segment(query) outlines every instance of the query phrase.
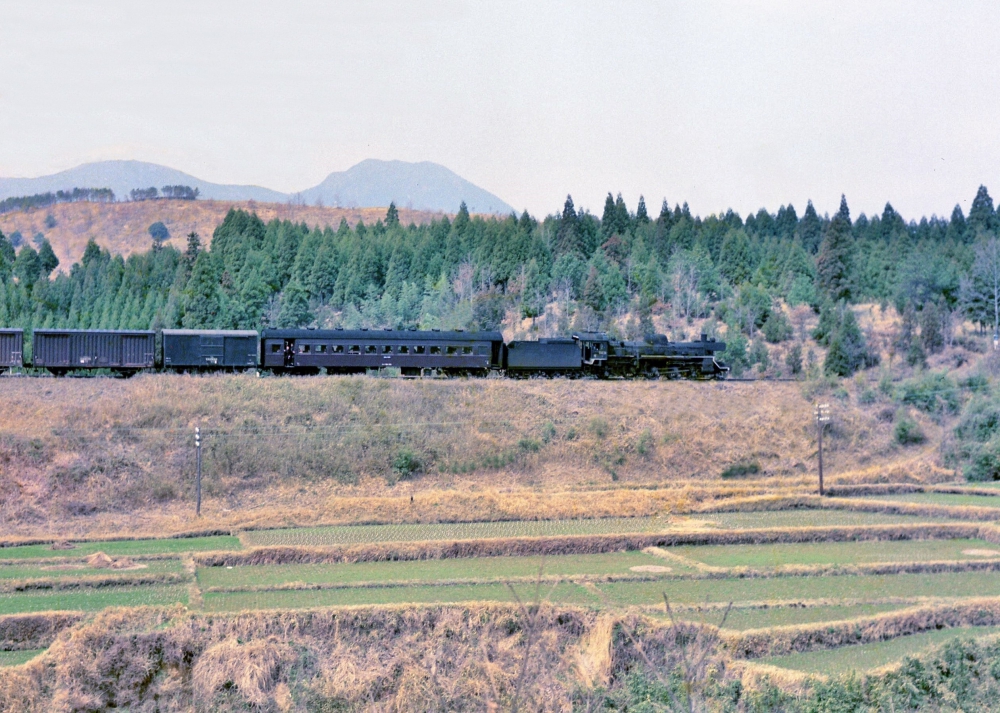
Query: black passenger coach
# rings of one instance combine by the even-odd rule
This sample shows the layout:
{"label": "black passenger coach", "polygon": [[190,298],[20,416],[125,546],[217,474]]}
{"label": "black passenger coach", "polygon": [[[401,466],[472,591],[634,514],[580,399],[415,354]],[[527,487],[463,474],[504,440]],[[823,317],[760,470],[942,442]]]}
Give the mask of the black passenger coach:
{"label": "black passenger coach", "polygon": [[407,376],[436,374],[482,376],[492,373],[516,377],[545,376],[587,376],[599,378],[653,378],[724,379],[730,368],[714,357],[727,346],[702,334],[698,341],[673,343],[664,335],[652,335],[637,341],[616,340],[604,333],[579,332],[567,337],[505,342],[500,331],[266,329],[262,332],[230,330],[162,330],[159,336],[153,331],[80,330],[39,329],[33,332],[33,360],[23,359],[25,336],[22,330],[0,328],[0,371],[24,366],[45,369],[56,375],[102,369],[126,375],[149,370],[196,372],[259,370],[278,374],[345,374],[392,368]]}

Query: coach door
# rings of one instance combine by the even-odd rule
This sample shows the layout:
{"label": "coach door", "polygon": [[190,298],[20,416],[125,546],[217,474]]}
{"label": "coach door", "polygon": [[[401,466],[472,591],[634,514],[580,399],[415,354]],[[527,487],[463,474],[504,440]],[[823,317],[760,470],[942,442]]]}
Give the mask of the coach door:
{"label": "coach door", "polygon": [[147,335],[122,335],[121,342],[121,365],[129,367],[142,367],[151,363],[152,359],[152,355],[148,353],[149,339]]}
{"label": "coach door", "polygon": [[221,335],[200,335],[200,358],[201,363],[209,365],[218,365],[224,363],[225,353],[225,337]]}

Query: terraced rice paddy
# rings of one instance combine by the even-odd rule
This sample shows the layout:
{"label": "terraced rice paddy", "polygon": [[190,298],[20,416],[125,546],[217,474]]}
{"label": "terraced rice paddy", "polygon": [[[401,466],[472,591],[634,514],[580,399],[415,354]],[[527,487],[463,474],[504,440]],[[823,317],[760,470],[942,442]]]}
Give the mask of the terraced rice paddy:
{"label": "terraced rice paddy", "polygon": [[242,546],[238,538],[231,536],[212,536],[208,537],[125,540],[75,543],[73,549],[68,550],[54,549],[49,544],[19,546],[0,548],[0,560],[48,558],[55,557],[64,558],[68,557],[79,558],[98,552],[103,552],[113,557],[127,556],[133,557],[162,554],[178,554],[187,552],[221,550],[240,550]]}
{"label": "terraced rice paddy", "polygon": [[18,592],[0,595],[0,615],[6,614],[56,610],[83,611],[97,611],[108,607],[125,606],[188,604],[188,586],[183,584],[163,586],[119,586],[94,588],[84,587],[66,590]]}
{"label": "terraced rice paddy", "polygon": [[274,587],[296,583],[307,585],[340,584],[364,582],[385,583],[527,578],[535,578],[541,573],[548,577],[561,576],[635,575],[633,567],[651,569],[652,573],[670,571],[695,571],[690,568],[641,552],[627,552],[606,554],[510,557],[492,557],[395,562],[374,562],[343,564],[304,564],[199,568],[197,575],[201,588],[221,588]]}
{"label": "terraced rice paddy", "polygon": [[[300,558],[316,557],[312,551],[296,552],[295,547],[532,537],[838,526],[856,527],[939,522],[928,518],[829,509],[709,513],[674,518],[662,517],[519,522],[343,526],[242,532],[239,536],[82,543],[72,550],[54,550],[43,544],[0,550],[0,586],[12,591],[0,595],[0,615],[55,610],[97,611],[106,607],[183,604],[209,612],[370,605],[395,605],[548,599],[551,603],[601,609],[640,606],[655,616],[663,616],[663,597],[667,596],[682,618],[718,623],[724,604],[735,604],[724,626],[739,630],[842,621],[925,603],[1000,596],[1000,571],[942,571],[922,573],[850,574],[852,565],[1000,559],[1000,545],[980,539],[822,542],[745,545],[687,545],[659,550],[540,556],[501,556],[310,564],[299,563],[200,567],[191,575],[184,553],[283,545],[288,548],[260,556]],[[939,639],[918,636],[852,648],[853,653],[817,652],[772,660],[775,665],[832,670],[839,666],[874,666]],[[125,569],[90,567],[84,558],[100,550],[114,558],[128,557]],[[843,568],[805,573],[774,569],[785,566]],[[0,661],[21,662],[22,652],[5,652]],[[705,604],[718,605],[703,616],[697,609]],[[948,496],[952,498],[991,499],[983,496]]]}
{"label": "terraced rice paddy", "polygon": [[10,651],[0,651],[0,666],[16,666],[27,662],[42,653],[45,649],[30,649],[32,650]]}
{"label": "terraced rice paddy", "polygon": [[810,673],[834,675],[851,671],[863,672],[899,661],[908,656],[913,656],[929,648],[942,645],[951,639],[980,637],[1000,632],[1000,627],[964,627],[920,633],[884,641],[762,659],[762,663]]}
{"label": "terraced rice paddy", "polygon": [[968,539],[943,540],[871,541],[802,543],[755,545],[712,545],[671,547],[669,551],[707,565],[718,567],[775,567],[786,565],[836,564],[841,565],[876,563],[982,559],[992,557],[1000,557],[1000,546],[982,540]]}
{"label": "terraced rice paddy", "polygon": [[713,529],[733,529],[910,524],[947,521],[915,516],[833,510],[799,510],[781,511],[703,513],[674,520],[663,517],[615,518],[545,521],[525,521],[337,526],[248,531],[241,533],[240,538],[246,547],[281,546],[322,546],[387,542],[486,539],[514,537],[530,537],[668,532],[703,527]]}
{"label": "terraced rice paddy", "polygon": [[927,492],[922,493],[907,493],[866,497],[866,499],[873,499],[899,502],[954,506],[970,506],[1000,509],[1000,496]]}

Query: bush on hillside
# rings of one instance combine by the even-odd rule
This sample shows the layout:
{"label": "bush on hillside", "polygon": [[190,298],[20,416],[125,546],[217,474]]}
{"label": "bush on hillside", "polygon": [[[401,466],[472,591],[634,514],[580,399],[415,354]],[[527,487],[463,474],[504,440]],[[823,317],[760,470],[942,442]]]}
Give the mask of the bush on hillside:
{"label": "bush on hillside", "polygon": [[929,414],[937,415],[958,413],[961,401],[961,393],[954,381],[945,372],[935,372],[905,381],[900,385],[899,397],[902,402],[915,407]]}

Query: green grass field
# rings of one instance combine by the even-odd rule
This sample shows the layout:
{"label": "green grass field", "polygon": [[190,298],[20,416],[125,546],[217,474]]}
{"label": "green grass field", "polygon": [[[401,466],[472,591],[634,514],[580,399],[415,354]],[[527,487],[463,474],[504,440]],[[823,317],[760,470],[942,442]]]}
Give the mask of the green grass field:
{"label": "green grass field", "polygon": [[[733,608],[724,622],[725,629],[742,630],[765,628],[849,619],[902,609],[911,606],[907,604],[884,604],[877,605],[794,607],[744,608]],[[723,609],[711,609],[704,612],[689,610],[674,611],[675,616],[683,620],[700,621],[714,625],[722,623]],[[651,614],[662,619],[669,619],[667,613],[663,610]]]}
{"label": "green grass field", "polygon": [[843,565],[878,562],[915,562],[919,561],[985,559],[980,555],[962,554],[967,550],[979,550],[993,552],[1000,558],[1000,546],[982,540],[968,539],[950,540],[869,541],[847,542],[793,543],[786,544],[682,546],[669,548],[671,552],[717,567],[774,567],[790,564],[834,564]]}
{"label": "green grass field", "polygon": [[84,588],[43,592],[17,593],[0,595],[0,615],[6,614],[56,610],[72,610],[95,611],[115,606],[171,605],[177,603],[188,604],[188,592],[187,585],[170,585],[168,586],[153,586]]}
{"label": "green grass field", "polygon": [[810,673],[833,675],[854,671],[862,672],[898,661],[908,656],[914,656],[929,648],[942,645],[949,640],[957,638],[972,638],[1000,632],[1000,627],[966,627],[925,632],[879,642],[773,657],[760,660],[764,663]]}
{"label": "green grass field", "polygon": [[81,577],[112,576],[124,578],[139,576],[139,577],[164,573],[179,573],[184,571],[183,565],[179,559],[165,559],[138,563],[144,566],[140,569],[119,570],[106,568],[95,568],[83,566],[78,569],[72,568],[84,563],[75,563],[67,565],[21,564],[0,564],[0,580],[45,579],[65,579],[70,580]]}
{"label": "green grass field", "polygon": [[671,561],[640,552],[606,553],[607,554],[510,557],[492,557],[394,562],[373,562],[346,564],[306,564],[199,568],[197,574],[199,585],[204,588],[215,587],[233,588],[270,587],[296,582],[312,585],[333,583],[423,581],[473,579],[495,579],[535,577],[541,572],[548,576],[631,574],[630,568],[636,566],[666,566],[675,571],[692,571]]}
{"label": "green grass field", "polygon": [[[205,611],[234,611],[277,608],[303,608],[379,604],[448,603],[472,601],[508,602],[514,600],[510,589],[502,582],[488,584],[432,586],[422,585],[386,588],[349,588],[318,590],[295,590],[252,592],[207,592],[203,595]],[[552,584],[542,586],[542,598],[547,596],[550,602],[560,604],[593,605],[598,603],[596,598],[582,586],[571,583],[560,583],[553,588]],[[535,584],[518,584],[514,588],[523,601],[533,601],[535,597]]]}
{"label": "green grass field", "polygon": [[[383,542],[426,541],[550,536],[660,532],[671,530],[670,520],[658,517],[567,520],[424,524],[360,525],[249,531],[243,532],[240,537],[248,547],[289,545],[306,546],[321,546]],[[726,529],[769,528],[813,526],[852,526],[894,524],[912,524],[935,521],[924,517],[832,510],[804,510],[693,514],[690,519],[706,522],[708,527]]]}
{"label": "green grass field", "polygon": [[638,518],[611,518],[599,519],[421,524],[363,525],[248,531],[240,535],[248,547],[282,545],[319,546],[384,542],[483,539],[522,537],[658,532],[670,527],[667,519],[655,517]]}
{"label": "green grass field", "polygon": [[147,540],[129,540],[77,543],[75,548],[70,550],[53,550],[50,545],[34,545],[0,548],[0,560],[60,557],[81,558],[97,552],[103,552],[111,557],[168,554],[177,554],[194,551],[239,550],[242,546],[238,538],[231,536],[212,536],[210,537],[174,538]]}
{"label": "green grass field", "polygon": [[10,651],[0,651],[0,667],[9,666],[16,666],[27,662],[45,651],[45,649],[32,649],[34,650]]}
{"label": "green grass field", "polygon": [[923,493],[907,493],[866,497],[866,499],[874,499],[886,501],[955,506],[971,506],[1000,509],[1000,496],[927,492]]}
{"label": "green grass field", "polygon": [[931,522],[950,522],[945,519],[936,519],[919,516],[884,514],[831,509],[796,509],[780,511],[739,512],[706,513],[693,515],[692,517],[710,522],[720,529],[743,529],[766,528],[844,526],[912,524]]}
{"label": "green grass field", "polygon": [[814,576],[804,577],[782,577],[751,579],[726,578],[705,580],[666,579],[653,582],[609,582],[597,584],[598,589],[604,593],[610,606],[662,604],[664,592],[673,601],[685,603],[714,602],[749,602],[754,601],[834,599],[877,600],[895,597],[963,597],[1000,595],[1000,572],[962,572],[958,573],[928,574]]}

